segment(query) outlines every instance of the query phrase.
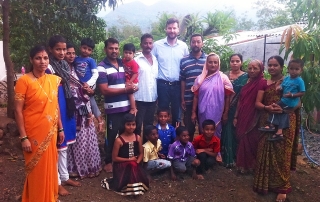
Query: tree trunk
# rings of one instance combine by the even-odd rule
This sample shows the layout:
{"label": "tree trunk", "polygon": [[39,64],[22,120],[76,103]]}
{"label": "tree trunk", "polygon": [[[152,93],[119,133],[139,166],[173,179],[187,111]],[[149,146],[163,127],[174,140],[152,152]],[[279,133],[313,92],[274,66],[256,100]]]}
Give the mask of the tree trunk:
{"label": "tree trunk", "polygon": [[10,0],[3,0],[2,5],[3,34],[3,56],[6,68],[7,74],[7,93],[8,97],[7,108],[7,117],[12,118],[14,118],[14,69],[13,64],[10,57],[9,38],[10,29],[9,24],[9,18]]}

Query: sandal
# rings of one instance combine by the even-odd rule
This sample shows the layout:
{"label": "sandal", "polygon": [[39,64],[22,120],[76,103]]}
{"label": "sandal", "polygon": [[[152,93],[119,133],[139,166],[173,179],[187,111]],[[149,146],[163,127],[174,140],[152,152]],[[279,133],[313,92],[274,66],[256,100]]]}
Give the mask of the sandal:
{"label": "sandal", "polygon": [[260,131],[267,132],[273,132],[277,129],[273,126],[267,125],[265,127],[261,127],[257,129]]}
{"label": "sandal", "polygon": [[279,141],[284,139],[283,134],[276,134],[272,135],[272,136],[268,138],[268,141]]}

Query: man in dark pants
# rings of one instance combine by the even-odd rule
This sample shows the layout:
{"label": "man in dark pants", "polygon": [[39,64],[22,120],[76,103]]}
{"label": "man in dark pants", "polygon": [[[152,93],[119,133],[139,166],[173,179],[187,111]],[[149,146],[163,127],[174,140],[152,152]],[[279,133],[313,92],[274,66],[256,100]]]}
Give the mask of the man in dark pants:
{"label": "man in dark pants", "polygon": [[163,39],[156,41],[153,48],[152,52],[158,60],[159,68],[158,78],[157,82],[158,104],[159,109],[169,109],[169,105],[171,107],[172,123],[175,127],[176,124],[181,122],[181,90],[179,78],[180,70],[180,60],[185,56],[189,54],[188,47],[185,43],[177,38],[179,31],[179,21],[174,18],[169,18],[166,23],[166,29],[165,29],[167,37]]}
{"label": "man in dark pants", "polygon": [[136,120],[137,125],[136,130],[136,134],[141,135],[141,128],[143,123],[144,129],[146,125],[153,125],[155,110],[156,110],[157,90],[158,65],[158,62],[154,55],[151,52],[153,45],[153,36],[149,34],[145,34],[141,37],[141,41],[140,45],[142,50],[142,54],[138,55],[135,60],[139,66],[138,79],[139,81],[138,86],[139,90],[134,95],[136,101],[137,111],[138,109]]}
{"label": "man in dark pants", "polygon": [[119,52],[119,42],[113,38],[109,38],[104,42],[105,46],[104,50],[106,54],[106,58],[98,64],[97,68],[99,73],[97,84],[101,92],[104,96],[104,106],[106,115],[106,119],[107,135],[105,145],[105,152],[106,154],[104,171],[108,172],[112,172],[112,151],[114,142],[117,135],[122,124],[122,120],[124,115],[129,112],[130,108],[130,104],[128,99],[128,95],[135,92],[139,89],[133,85],[125,86],[125,73],[123,65],[121,59],[118,58]]}
{"label": "man in dark pants", "polygon": [[181,91],[181,106],[184,112],[184,119],[183,117],[184,124],[188,129],[190,140],[188,140],[192,142],[194,137],[195,129],[195,123],[191,119],[192,113],[193,97],[193,93],[191,89],[197,76],[201,74],[206,60],[206,55],[202,50],[203,44],[203,40],[202,35],[198,34],[193,34],[190,39],[191,53],[180,61],[180,69]]}

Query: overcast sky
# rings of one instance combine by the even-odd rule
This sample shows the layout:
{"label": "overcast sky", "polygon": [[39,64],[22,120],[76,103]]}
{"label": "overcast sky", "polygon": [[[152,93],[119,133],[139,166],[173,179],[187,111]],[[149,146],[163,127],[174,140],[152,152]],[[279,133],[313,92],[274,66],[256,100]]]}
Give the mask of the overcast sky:
{"label": "overcast sky", "polygon": [[[194,5],[197,11],[202,8],[212,8],[212,10],[215,10],[215,7],[219,9],[223,7],[232,7],[236,10],[238,8],[241,10],[252,10],[253,3],[257,1],[258,0],[173,0],[175,3],[188,4]],[[137,1],[139,1],[147,5],[151,5],[162,0],[122,0],[122,3],[119,1],[118,7],[121,7],[121,5],[132,2]],[[104,9],[97,15],[99,16],[103,16],[107,13],[111,11],[112,10],[107,8],[105,12]]]}

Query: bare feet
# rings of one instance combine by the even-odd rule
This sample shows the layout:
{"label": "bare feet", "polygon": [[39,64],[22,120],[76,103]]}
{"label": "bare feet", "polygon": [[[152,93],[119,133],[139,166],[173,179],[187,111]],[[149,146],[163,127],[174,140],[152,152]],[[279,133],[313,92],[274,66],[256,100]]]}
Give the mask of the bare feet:
{"label": "bare feet", "polygon": [[66,190],[62,185],[59,185],[58,192],[59,195],[64,196],[70,195],[71,193]]}
{"label": "bare feet", "polygon": [[277,195],[276,202],[285,202],[286,200],[286,194],[280,194],[280,193]]}
{"label": "bare feet", "polygon": [[68,185],[76,187],[80,187],[81,185],[81,183],[80,182],[69,179],[67,181],[61,182],[65,185]]}
{"label": "bare feet", "polygon": [[198,180],[204,180],[204,179],[203,175],[198,174],[197,177]]}
{"label": "bare feet", "polygon": [[112,165],[113,164],[109,163],[105,165],[104,168],[105,172],[110,173],[112,173]]}

